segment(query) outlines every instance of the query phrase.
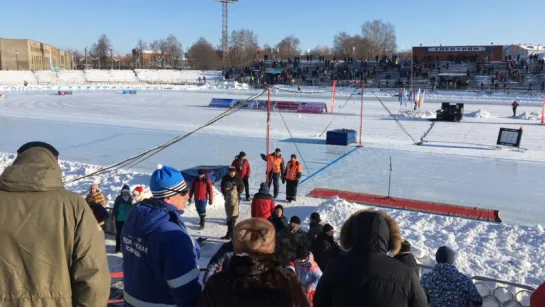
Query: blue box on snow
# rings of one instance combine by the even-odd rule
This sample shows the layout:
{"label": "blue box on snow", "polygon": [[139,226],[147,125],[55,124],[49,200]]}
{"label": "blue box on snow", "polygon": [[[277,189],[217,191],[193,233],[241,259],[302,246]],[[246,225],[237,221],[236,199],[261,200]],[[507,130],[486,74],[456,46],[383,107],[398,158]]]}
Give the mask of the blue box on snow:
{"label": "blue box on snow", "polygon": [[335,129],[337,130],[332,130],[327,132],[326,139],[326,144],[331,145],[338,145],[347,146],[351,144],[356,142],[356,132],[355,130],[347,129]]}

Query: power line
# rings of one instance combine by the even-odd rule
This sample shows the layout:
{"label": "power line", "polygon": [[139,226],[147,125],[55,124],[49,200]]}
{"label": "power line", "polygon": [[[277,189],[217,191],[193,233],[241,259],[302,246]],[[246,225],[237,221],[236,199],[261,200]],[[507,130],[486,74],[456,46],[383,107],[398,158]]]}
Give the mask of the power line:
{"label": "power line", "polygon": [[209,121],[205,124],[183,135],[177,136],[167,142],[152,148],[139,154],[114,164],[100,169],[87,175],[82,176],[65,182],[65,184],[68,184],[87,178],[101,174],[106,173],[122,168],[129,167],[133,167],[141,163],[159,153],[169,147],[185,139],[196,132],[215,123],[223,118],[228,116],[234,113],[247,104],[249,101],[254,100],[264,94],[268,90],[267,86],[261,93],[251,96],[243,101],[237,103],[229,109]]}

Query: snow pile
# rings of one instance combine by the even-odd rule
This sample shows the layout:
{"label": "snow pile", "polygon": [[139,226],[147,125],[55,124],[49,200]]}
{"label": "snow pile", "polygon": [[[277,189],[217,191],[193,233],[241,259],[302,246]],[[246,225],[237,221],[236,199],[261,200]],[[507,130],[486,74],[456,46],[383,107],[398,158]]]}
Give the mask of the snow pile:
{"label": "snow pile", "polygon": [[[422,264],[433,265],[435,252],[438,247],[446,245],[457,251],[457,259],[456,264],[460,271],[472,276],[484,276],[533,286],[537,286],[545,280],[545,240],[544,231],[541,226],[531,227],[489,223],[457,218],[406,211],[383,209],[395,219],[399,225],[404,238],[411,242],[415,254]],[[351,214],[359,210],[372,208],[367,206],[351,203],[338,198],[331,198],[316,208],[325,222],[333,225],[336,230],[340,231],[341,227]]]}
{"label": "snow pile", "polygon": [[464,114],[465,117],[482,118],[488,118],[490,117],[490,113],[488,111],[481,109],[480,109],[477,111]]}
{"label": "snow pile", "polygon": [[528,112],[523,112],[523,113],[515,117],[518,119],[531,120],[540,120],[542,115],[537,112],[532,112],[526,113]]}
{"label": "snow pile", "polygon": [[433,113],[427,110],[423,112],[411,112],[413,111],[399,113],[394,116],[398,119],[405,119],[409,120],[414,119],[432,119],[436,118],[436,114]]}

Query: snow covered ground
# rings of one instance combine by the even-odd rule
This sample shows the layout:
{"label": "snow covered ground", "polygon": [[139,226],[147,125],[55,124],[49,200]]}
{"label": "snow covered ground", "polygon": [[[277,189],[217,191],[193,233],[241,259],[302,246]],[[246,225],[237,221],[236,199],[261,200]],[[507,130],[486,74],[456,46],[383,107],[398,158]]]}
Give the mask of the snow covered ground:
{"label": "snow covered ground", "polygon": [[[334,120],[329,129],[344,128],[359,129],[359,98],[352,100],[338,99],[335,114],[318,114],[274,113],[271,126],[272,148],[281,147],[285,156],[295,153],[304,159],[304,175],[314,175],[299,187],[301,195],[319,187],[386,195],[390,156],[393,162],[392,196],[499,209],[506,224],[499,225],[411,212],[390,211],[399,222],[404,234],[417,248],[422,263],[431,263],[434,250],[442,244],[449,245],[460,251],[459,265],[464,272],[534,285],[545,280],[544,237],[545,209],[542,205],[545,193],[541,178],[545,170],[545,126],[541,126],[538,119],[514,119],[508,101],[466,101],[465,114],[485,109],[489,117],[467,117],[460,123],[437,123],[427,137],[428,142],[419,147],[398,127],[371,92],[366,94],[364,105],[364,147],[356,150],[334,164],[330,163],[350,151],[351,147],[325,145],[325,133],[320,136],[330,121]],[[192,130],[226,110],[206,107],[212,98],[247,98],[246,91],[217,90],[212,87],[202,91],[144,91],[134,95],[123,95],[115,91],[90,91],[62,97],[49,92],[12,92],[0,104],[0,152],[0,172],[14,157],[13,153],[24,141],[39,140],[50,142],[60,150],[64,175],[69,179],[91,172],[101,165],[109,165]],[[228,164],[241,149],[247,153],[253,168],[251,183],[253,194],[264,177],[265,166],[258,154],[265,151],[265,112],[241,110],[164,151],[130,170],[123,170],[71,184],[68,188],[83,193],[93,181],[99,181],[108,199],[112,201],[123,184],[145,184],[157,163],[168,164],[182,169],[202,164]],[[297,205],[287,205],[286,216],[297,215],[306,220],[313,210],[322,213],[326,221],[339,228],[350,213],[364,206],[337,200],[323,201],[300,196]],[[219,244],[215,239],[226,232],[222,202],[216,202],[210,211],[206,229],[200,233],[197,226],[198,218],[194,209],[187,210],[186,219],[192,234],[211,237],[203,247],[203,266]],[[528,151],[496,150],[495,144],[499,127],[515,128],[524,127],[522,146]],[[272,99],[298,101],[332,101],[327,93],[292,93],[276,90]],[[407,118],[399,121],[414,139],[419,140],[431,124],[428,120]],[[519,106],[519,113],[541,112],[539,100]],[[395,114],[401,111],[396,97],[381,97],[384,104]],[[433,114],[440,106],[441,100],[426,99],[423,110]],[[249,204],[243,203],[241,216],[249,216]],[[113,260],[113,269],[119,269],[119,260]],[[291,133],[285,127],[282,118],[286,121]]]}

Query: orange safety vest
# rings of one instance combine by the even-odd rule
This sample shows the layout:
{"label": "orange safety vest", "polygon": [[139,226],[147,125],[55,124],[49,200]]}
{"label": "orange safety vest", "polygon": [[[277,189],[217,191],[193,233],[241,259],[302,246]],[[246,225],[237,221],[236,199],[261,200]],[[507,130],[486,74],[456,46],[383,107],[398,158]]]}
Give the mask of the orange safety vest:
{"label": "orange safety vest", "polygon": [[268,158],[268,174],[272,170],[273,173],[277,174],[281,172],[281,166],[283,162],[283,158],[281,157],[277,157],[273,155],[269,155]]}
{"label": "orange safety vest", "polygon": [[287,180],[297,180],[297,173],[302,173],[302,168],[301,164],[297,161],[293,162],[294,161],[289,161],[286,166],[285,177]]}

